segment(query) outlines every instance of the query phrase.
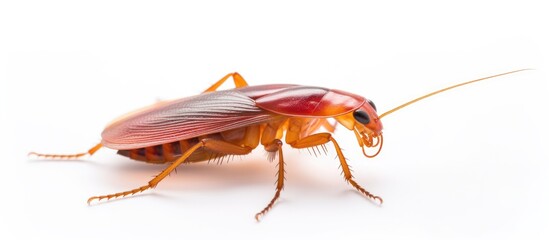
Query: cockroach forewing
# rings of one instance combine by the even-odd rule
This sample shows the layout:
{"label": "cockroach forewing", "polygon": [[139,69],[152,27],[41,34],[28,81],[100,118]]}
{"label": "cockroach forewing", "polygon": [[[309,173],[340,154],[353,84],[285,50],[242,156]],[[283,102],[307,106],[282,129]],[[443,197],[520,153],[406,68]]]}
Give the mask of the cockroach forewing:
{"label": "cockroach forewing", "polygon": [[279,115],[257,107],[253,97],[260,97],[279,90],[290,85],[265,85],[205,93],[194,96],[161,103],[135,111],[116,120],[102,132],[102,144],[107,147],[115,149],[132,149],[162,144],[200,136],[275,120]]}

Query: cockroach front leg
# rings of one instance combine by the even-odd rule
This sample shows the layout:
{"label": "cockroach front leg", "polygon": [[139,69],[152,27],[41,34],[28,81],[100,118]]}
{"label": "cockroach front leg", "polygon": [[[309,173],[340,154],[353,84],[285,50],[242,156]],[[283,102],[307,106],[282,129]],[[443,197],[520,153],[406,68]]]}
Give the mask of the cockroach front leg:
{"label": "cockroach front leg", "polygon": [[349,183],[356,189],[370,199],[379,203],[382,204],[383,202],[382,198],[371,193],[366,190],[357,183],[354,180],[348,164],[336,140],[332,137],[330,133],[317,133],[297,140],[293,142],[289,143],[292,147],[297,148],[307,148],[325,144],[331,141],[333,143],[337,153],[338,158],[339,158],[345,180]]}
{"label": "cockroach front leg", "polygon": [[210,87],[203,92],[210,92],[214,91],[218,88],[230,77],[232,77],[236,88],[248,86],[248,84],[240,74],[236,72],[232,73],[230,73],[226,75],[215,83]]}
{"label": "cockroach front leg", "polygon": [[44,154],[33,152],[28,153],[28,156],[34,156],[47,158],[60,159],[76,159],[87,155],[91,156],[92,155],[103,146],[100,142],[99,144],[98,144],[91,148],[86,152],[79,153],[73,154]]}
{"label": "cockroach front leg", "polygon": [[123,197],[128,195],[132,195],[137,193],[142,192],[148,189],[153,188],[173,171],[181,164],[185,162],[192,153],[201,148],[204,148],[216,152],[227,154],[240,155],[244,155],[249,153],[254,149],[247,146],[242,146],[236,145],[231,143],[218,140],[205,138],[198,143],[194,145],[190,148],[180,157],[171,164],[159,174],[150,181],[145,185],[131,190],[107,195],[89,197],[88,204],[95,200],[109,199],[114,198]]}
{"label": "cockroach front leg", "polygon": [[278,154],[279,159],[278,166],[276,191],[274,196],[267,206],[261,211],[255,215],[256,220],[259,221],[260,217],[266,214],[273,206],[276,201],[280,196],[281,191],[284,187],[285,173],[284,167],[285,165],[283,157],[282,148],[282,143],[279,139],[275,139],[273,142],[265,146],[265,149],[269,152]]}

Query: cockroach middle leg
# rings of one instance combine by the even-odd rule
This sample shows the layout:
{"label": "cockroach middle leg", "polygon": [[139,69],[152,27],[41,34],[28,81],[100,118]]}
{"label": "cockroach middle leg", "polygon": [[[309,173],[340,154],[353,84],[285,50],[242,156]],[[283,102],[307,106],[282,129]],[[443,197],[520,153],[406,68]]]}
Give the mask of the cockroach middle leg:
{"label": "cockroach middle leg", "polygon": [[97,196],[90,197],[88,200],[88,204],[94,200],[98,200],[115,198],[122,197],[135,194],[157,186],[158,184],[181,164],[185,162],[188,158],[193,153],[200,148],[204,148],[212,151],[221,153],[226,154],[243,155],[247,154],[251,152],[253,148],[246,146],[242,147],[231,143],[213,139],[205,138],[190,148],[180,157],[171,164],[159,174],[150,181],[146,185],[127,191],[120,192],[112,194]]}
{"label": "cockroach middle leg", "polygon": [[266,214],[273,206],[276,201],[280,196],[282,189],[284,188],[285,172],[284,168],[285,164],[283,157],[282,148],[282,143],[279,139],[275,139],[272,143],[265,146],[265,149],[269,152],[277,152],[279,157],[277,177],[276,187],[276,191],[274,196],[267,206],[261,211],[255,215],[256,220],[259,221],[260,217]]}
{"label": "cockroach middle leg", "polygon": [[340,162],[345,180],[349,183],[356,189],[370,199],[379,203],[382,204],[383,202],[382,198],[371,193],[366,190],[354,181],[351,171],[347,162],[336,140],[332,137],[330,133],[317,133],[297,140],[289,144],[295,148],[306,148],[320,145],[325,144],[331,141],[334,145],[338,158]]}
{"label": "cockroach middle leg", "polygon": [[236,72],[232,73],[230,73],[226,75],[215,83],[210,87],[203,92],[210,92],[215,91],[230,77],[232,77],[236,88],[248,86],[248,84],[240,74]]}
{"label": "cockroach middle leg", "polygon": [[43,154],[34,152],[30,152],[29,151],[28,156],[33,156],[46,158],[63,159],[76,159],[87,155],[91,156],[92,155],[103,146],[100,142],[99,144],[98,144],[91,148],[86,152],[79,153],[73,154]]}

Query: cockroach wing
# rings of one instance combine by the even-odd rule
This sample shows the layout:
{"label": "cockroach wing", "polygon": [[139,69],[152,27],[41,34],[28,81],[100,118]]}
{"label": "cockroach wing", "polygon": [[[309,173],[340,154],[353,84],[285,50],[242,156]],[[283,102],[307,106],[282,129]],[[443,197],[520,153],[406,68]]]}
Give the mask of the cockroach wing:
{"label": "cockroach wing", "polygon": [[362,106],[367,101],[363,97],[350,93],[338,90],[307,86],[293,86],[281,90],[261,97],[256,100],[256,106],[272,112],[287,116],[306,117],[331,117],[345,114],[355,110]]}
{"label": "cockroach wing", "polygon": [[133,113],[109,125],[102,133],[102,144],[107,147],[120,150],[148,147],[219,132],[269,121],[277,117],[277,115],[257,107],[253,99],[240,92],[232,90],[226,90],[202,94],[152,106],[150,108]]}

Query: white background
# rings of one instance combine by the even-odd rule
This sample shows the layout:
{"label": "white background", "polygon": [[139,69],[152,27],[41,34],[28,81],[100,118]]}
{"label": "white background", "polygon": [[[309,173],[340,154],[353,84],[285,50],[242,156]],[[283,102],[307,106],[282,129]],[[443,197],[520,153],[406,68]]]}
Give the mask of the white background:
{"label": "white background", "polygon": [[[275,1],[268,3],[256,1],[203,1],[194,4],[177,1],[77,1],[3,1],[0,5],[0,123],[1,158],[0,239],[200,239],[204,238],[243,239],[317,238],[326,239],[549,239],[549,173],[547,95],[549,91],[547,75],[547,7],[534,1],[461,1],[455,4],[436,1]],[[127,111],[165,99],[177,98],[198,93],[228,72],[239,71],[251,84],[292,83],[342,89],[373,99],[381,113],[421,94],[456,83],[521,68],[536,69],[469,86],[428,99],[384,118],[385,148],[376,159],[366,159],[360,152],[353,135],[341,127],[335,135],[354,169],[356,180],[370,191],[383,197],[386,203],[380,208],[357,193],[343,181],[332,146],[327,156],[317,157],[285,147],[288,176],[281,199],[259,224],[252,218],[274,195],[275,164],[266,161],[260,148],[250,156],[222,165],[187,165],[165,180],[154,190],[128,198],[88,206],[85,201],[92,195],[112,193],[143,185],[164,167],[128,160],[105,148],[90,158],[72,161],[28,159],[27,151],[62,153],[85,151],[99,141],[102,128],[111,120]]]}

